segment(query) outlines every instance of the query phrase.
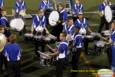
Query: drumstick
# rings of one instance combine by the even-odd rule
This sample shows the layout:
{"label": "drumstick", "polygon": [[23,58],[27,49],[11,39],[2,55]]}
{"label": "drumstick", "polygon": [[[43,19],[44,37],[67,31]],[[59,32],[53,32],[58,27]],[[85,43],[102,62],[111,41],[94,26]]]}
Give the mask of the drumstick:
{"label": "drumstick", "polygon": [[52,51],[55,52],[57,51],[51,47],[51,46],[47,44],[46,46]]}

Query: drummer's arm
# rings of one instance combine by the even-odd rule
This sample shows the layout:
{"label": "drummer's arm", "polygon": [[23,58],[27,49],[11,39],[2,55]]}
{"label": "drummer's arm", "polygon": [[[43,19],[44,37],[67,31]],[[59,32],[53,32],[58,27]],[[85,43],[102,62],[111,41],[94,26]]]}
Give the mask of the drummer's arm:
{"label": "drummer's arm", "polygon": [[101,18],[104,14],[101,12],[98,13]]}
{"label": "drummer's arm", "polygon": [[115,28],[115,26],[113,22],[110,29],[111,32],[114,28]]}
{"label": "drummer's arm", "polygon": [[49,54],[49,56],[56,56],[60,53],[58,51],[54,51],[56,52]]}
{"label": "drummer's arm", "polygon": [[49,30],[45,27],[46,33],[50,34]]}
{"label": "drummer's arm", "polygon": [[93,32],[89,26],[88,29],[87,27],[88,32],[92,33]]}
{"label": "drummer's arm", "polygon": [[32,35],[33,34],[34,28],[32,24],[31,31]]}

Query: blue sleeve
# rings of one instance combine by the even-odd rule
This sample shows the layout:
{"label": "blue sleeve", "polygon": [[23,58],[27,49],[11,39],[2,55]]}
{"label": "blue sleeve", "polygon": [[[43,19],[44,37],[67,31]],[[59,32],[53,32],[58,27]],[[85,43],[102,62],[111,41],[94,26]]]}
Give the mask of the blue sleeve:
{"label": "blue sleeve", "polygon": [[23,10],[24,9],[26,9],[26,3],[24,2]]}
{"label": "blue sleeve", "polygon": [[98,8],[100,12],[101,11],[103,10],[103,7],[101,3]]}
{"label": "blue sleeve", "polygon": [[46,16],[45,19],[43,23],[43,26],[46,27],[46,22],[47,24],[46,20]]}
{"label": "blue sleeve", "polygon": [[82,43],[83,38],[80,36],[79,36],[75,38],[74,42],[74,46],[76,46],[80,44],[81,43]]}
{"label": "blue sleeve", "polygon": [[62,44],[59,46],[59,53],[64,53],[62,52],[67,51],[67,46]]}
{"label": "blue sleeve", "polygon": [[33,16],[33,18],[32,25],[35,26],[36,24],[35,25],[36,20],[36,16]]}
{"label": "blue sleeve", "polygon": [[82,13],[84,9],[83,4],[81,9]]}
{"label": "blue sleeve", "polygon": [[76,20],[75,24],[75,28],[81,29],[80,28],[80,26]]}
{"label": "blue sleeve", "polygon": [[39,8],[40,9],[45,9],[43,2],[41,2]]}
{"label": "blue sleeve", "polygon": [[72,12],[76,12],[75,9],[75,5],[73,5],[72,8]]}
{"label": "blue sleeve", "polygon": [[67,19],[67,15],[68,15],[66,11],[65,10],[63,17],[63,19],[64,23]]}

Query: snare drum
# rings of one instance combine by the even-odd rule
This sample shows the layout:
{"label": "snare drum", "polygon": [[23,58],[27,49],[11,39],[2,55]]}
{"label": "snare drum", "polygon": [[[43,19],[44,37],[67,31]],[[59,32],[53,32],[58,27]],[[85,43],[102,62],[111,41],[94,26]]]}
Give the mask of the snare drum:
{"label": "snare drum", "polygon": [[94,37],[91,35],[86,35],[84,38],[90,41],[93,41]]}
{"label": "snare drum", "polygon": [[102,69],[98,70],[96,77],[114,77],[114,72],[113,74],[112,70],[108,69]]}
{"label": "snare drum", "polygon": [[95,43],[97,47],[104,47],[105,46],[105,42],[103,41],[98,41]]}
{"label": "snare drum", "polygon": [[111,34],[112,33],[108,30],[104,30],[106,31],[102,31],[102,35],[106,36],[110,36]]}
{"label": "snare drum", "polygon": [[24,36],[25,42],[27,40],[28,41],[32,41],[33,39],[33,34],[31,33],[28,33],[24,34]]}

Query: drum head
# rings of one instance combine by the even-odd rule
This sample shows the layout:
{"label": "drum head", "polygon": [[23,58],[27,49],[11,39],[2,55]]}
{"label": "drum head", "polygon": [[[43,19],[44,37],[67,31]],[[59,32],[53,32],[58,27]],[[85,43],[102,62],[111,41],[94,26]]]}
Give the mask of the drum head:
{"label": "drum head", "polygon": [[105,9],[105,18],[108,23],[110,23],[112,20],[112,11],[110,7],[111,6],[106,6]]}
{"label": "drum head", "polygon": [[98,77],[113,77],[113,73],[112,70],[108,69],[100,69],[99,71],[98,69],[97,75],[98,73]]}
{"label": "drum head", "polygon": [[4,48],[4,46],[5,46],[7,41],[5,35],[1,33],[0,34],[0,52],[2,52]]}
{"label": "drum head", "polygon": [[24,22],[22,18],[14,18],[16,19],[12,19],[10,23],[10,27],[15,30],[20,31],[24,28]]}
{"label": "drum head", "polygon": [[49,16],[49,23],[51,26],[55,26],[57,23],[59,19],[59,13],[56,11],[52,11]]}

